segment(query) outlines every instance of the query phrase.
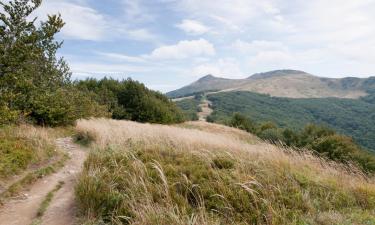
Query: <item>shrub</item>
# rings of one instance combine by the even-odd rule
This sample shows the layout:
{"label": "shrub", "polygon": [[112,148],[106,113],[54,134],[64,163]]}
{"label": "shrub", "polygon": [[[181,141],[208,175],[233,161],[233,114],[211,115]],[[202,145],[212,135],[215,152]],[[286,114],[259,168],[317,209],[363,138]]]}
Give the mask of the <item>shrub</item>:
{"label": "shrub", "polygon": [[229,120],[229,125],[233,127],[235,127],[244,130],[248,132],[255,133],[256,131],[256,126],[254,122],[242,115],[237,113],[235,113],[232,117],[230,121]]}
{"label": "shrub", "polygon": [[96,102],[94,101],[88,96],[83,93],[72,88],[62,88],[56,90],[53,92],[47,92],[37,95],[32,103],[31,107],[31,111],[29,117],[33,120],[40,125],[56,126],[67,125],[72,125],[77,119],[81,118],[85,118],[97,116],[102,117],[108,116],[107,110],[105,106],[101,106]]}
{"label": "shrub", "polygon": [[268,129],[261,131],[257,134],[258,136],[259,137],[264,140],[269,141],[272,143],[277,143],[282,141],[283,140],[283,136],[281,130],[280,132],[280,129],[271,128],[273,129]]}
{"label": "shrub", "polygon": [[281,142],[291,147],[310,149],[320,156],[327,158],[331,160],[343,163],[353,163],[358,165],[363,171],[371,173],[375,172],[375,157],[368,153],[354,142],[352,138],[342,135],[337,134],[334,130],[324,126],[320,126],[313,124],[309,124],[300,132],[296,132],[289,129],[284,129],[278,128],[273,122],[264,123],[259,126],[252,122],[247,118],[239,114],[234,114],[229,124],[234,127],[250,132],[265,140],[275,143]]}
{"label": "shrub", "polygon": [[160,93],[149,89],[139,82],[129,79],[121,81],[114,80],[105,78],[106,79],[98,80],[90,79],[83,81],[79,81],[74,85],[81,90],[85,90],[91,92],[96,95],[95,99],[102,104],[107,105],[113,119],[127,119],[140,122],[159,123],[165,124],[178,123],[183,121],[184,117],[174,103],[170,101],[167,97]]}

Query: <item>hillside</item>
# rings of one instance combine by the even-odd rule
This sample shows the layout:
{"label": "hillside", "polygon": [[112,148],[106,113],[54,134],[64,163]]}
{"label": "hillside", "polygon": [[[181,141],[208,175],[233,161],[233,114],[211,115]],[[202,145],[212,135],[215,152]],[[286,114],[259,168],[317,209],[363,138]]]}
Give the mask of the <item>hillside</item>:
{"label": "hillside", "polygon": [[[213,111],[210,120],[221,123],[227,121],[232,117],[233,113],[238,112],[259,123],[271,121],[284,128],[301,129],[307,124],[311,123],[329,126],[340,133],[353,137],[356,142],[374,152],[375,140],[375,106],[374,102],[371,98],[367,100],[326,98],[304,99],[281,98],[248,92],[224,92],[206,96],[210,100]],[[177,103],[183,110],[191,115],[196,110],[197,102],[188,99]]]}
{"label": "hillside", "polygon": [[375,180],[356,172],[355,168],[346,168],[341,165],[314,157],[307,152],[297,152],[281,148],[262,142],[250,134],[233,128],[202,122],[190,122],[174,126],[153,125],[131,122],[100,119],[78,121],[77,131],[84,137],[91,141],[90,148],[95,150],[90,152],[83,171],[79,178],[76,188],[76,196],[85,224],[246,224],[373,224],[375,220]]}
{"label": "hillside", "polygon": [[235,80],[215,77],[211,75],[206,76],[191,84],[180,89],[167,93],[170,98],[174,98],[191,95],[201,92],[218,91],[228,92],[229,91],[247,91],[271,95],[272,96],[294,98],[322,98],[331,97],[356,99],[366,95],[375,89],[375,77],[371,77],[366,79],[356,78],[351,77],[338,79],[332,78],[323,78],[312,75],[302,71],[290,70],[278,70],[270,72],[255,74],[245,79],[239,79]]}

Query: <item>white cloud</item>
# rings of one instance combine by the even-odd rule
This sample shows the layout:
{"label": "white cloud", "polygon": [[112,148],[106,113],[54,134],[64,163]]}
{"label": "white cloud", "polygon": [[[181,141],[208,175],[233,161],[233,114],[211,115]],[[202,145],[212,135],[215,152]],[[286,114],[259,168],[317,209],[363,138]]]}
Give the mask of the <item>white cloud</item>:
{"label": "white cloud", "polygon": [[181,41],[174,45],[169,45],[160,47],[152,51],[152,53],[144,56],[146,58],[160,60],[169,60],[184,59],[194,57],[207,56],[211,56],[215,55],[215,48],[211,43],[204,39],[197,40],[193,40],[189,41],[187,40]]}
{"label": "white cloud", "polygon": [[302,4],[296,4],[292,10],[294,13],[290,15],[289,20],[293,20],[298,31],[294,39],[300,42],[316,42],[325,43],[350,42],[365,38],[366,39],[375,39],[375,30],[373,29],[373,25],[375,18],[374,12],[375,8],[375,2],[370,0],[349,0],[345,1],[335,0],[328,1],[320,0],[314,1],[307,1]]}
{"label": "white cloud", "polygon": [[288,47],[282,43],[280,42],[261,40],[255,40],[250,42],[246,42],[239,39],[237,39],[232,45],[231,47],[240,53],[249,54],[247,55],[254,54],[264,51],[276,51],[274,50],[281,51],[288,51]]}
{"label": "white cloud", "polygon": [[124,14],[126,18],[127,21],[132,21],[132,23],[139,23],[148,22],[154,20],[154,16],[149,10],[149,9],[144,6],[144,1],[142,0],[122,0],[122,2],[124,9]]}
{"label": "white cloud", "polygon": [[200,22],[195,20],[186,20],[188,19],[184,20],[179,24],[175,26],[179,27],[178,28],[186,32],[187,34],[192,35],[201,35],[207,33],[210,29],[206,26]]}
{"label": "white cloud", "polygon": [[249,58],[249,62],[250,66],[258,66],[263,65],[273,67],[278,66],[276,67],[285,66],[290,67],[293,65],[293,61],[294,59],[293,55],[287,52],[279,51],[263,51],[261,52],[260,52],[254,56]]}
{"label": "white cloud", "polygon": [[256,0],[217,0],[213,2],[212,0],[182,0],[176,2],[176,10],[185,12],[192,18],[196,18],[209,24],[215,27],[215,31],[222,31],[221,34],[225,34],[229,30],[237,32],[243,32],[248,29],[250,24],[258,24],[263,23],[264,25],[271,24],[271,21],[275,21],[280,20],[281,11],[277,5],[275,0],[264,0],[260,1]]}
{"label": "white cloud", "polygon": [[224,58],[222,59],[218,59],[217,61],[209,63],[202,64],[194,67],[189,73],[190,76],[200,77],[204,75],[211,74],[215,76],[231,78],[242,78],[246,75],[241,71],[240,65],[235,59],[231,58]]}
{"label": "white cloud", "polygon": [[43,1],[42,5],[36,12],[36,14],[39,18],[44,20],[47,16],[47,14],[56,14],[60,13],[62,17],[66,24],[63,29],[61,33],[65,39],[75,39],[96,41],[104,39],[106,37],[108,25],[106,22],[106,18],[97,11],[89,7],[81,5],[75,3],[60,1],[55,1]]}
{"label": "white cloud", "polygon": [[128,38],[131,39],[139,41],[147,41],[156,42],[158,39],[159,38],[148,30],[144,28],[140,28],[142,29],[137,29],[125,31],[125,34],[126,32]]}
{"label": "white cloud", "polygon": [[118,61],[122,61],[134,63],[143,63],[147,61],[141,57],[131,56],[126,55],[122,54],[115,53],[99,52],[97,54],[104,57]]}

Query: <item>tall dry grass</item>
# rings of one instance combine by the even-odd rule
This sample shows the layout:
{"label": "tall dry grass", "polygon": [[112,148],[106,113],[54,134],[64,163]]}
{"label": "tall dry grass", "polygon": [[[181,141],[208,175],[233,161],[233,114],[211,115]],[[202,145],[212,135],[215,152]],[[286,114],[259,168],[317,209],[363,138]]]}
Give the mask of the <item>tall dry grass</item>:
{"label": "tall dry grass", "polygon": [[[92,153],[86,163],[85,170],[77,187],[77,195],[85,212],[88,217],[114,223],[149,224],[155,223],[162,224],[166,222],[174,224],[301,224],[302,222],[312,224],[335,224],[355,222],[359,224],[375,222],[375,178],[367,177],[354,167],[350,167],[318,158],[306,151],[293,151],[262,142],[245,132],[219,125],[198,122],[175,126],[141,124],[133,122],[102,119],[79,120],[76,129],[83,136],[93,141],[92,146],[98,150]],[[96,205],[95,199],[110,204],[105,210]],[[104,190],[109,194],[101,196],[94,194]]]}

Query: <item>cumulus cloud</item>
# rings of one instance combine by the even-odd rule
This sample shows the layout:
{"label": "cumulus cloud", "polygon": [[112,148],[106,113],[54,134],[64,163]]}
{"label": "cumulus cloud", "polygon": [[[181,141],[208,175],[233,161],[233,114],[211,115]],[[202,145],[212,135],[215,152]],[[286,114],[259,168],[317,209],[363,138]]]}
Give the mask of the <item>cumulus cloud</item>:
{"label": "cumulus cloud", "polygon": [[184,20],[179,24],[175,26],[179,27],[178,28],[186,32],[187,34],[192,35],[201,35],[207,33],[210,29],[206,26],[200,22],[195,20],[186,20],[188,19]]}
{"label": "cumulus cloud", "polygon": [[36,16],[41,19],[45,19],[48,14],[61,14],[66,24],[62,30],[61,33],[65,39],[75,39],[95,41],[101,40],[105,38],[108,30],[108,25],[105,18],[102,14],[95,10],[89,7],[75,3],[67,1],[44,1],[42,5],[36,12]]}
{"label": "cumulus cloud", "polygon": [[204,39],[198,39],[196,40],[186,40],[180,41],[176,44],[172,45],[166,45],[159,47],[155,49],[150,53],[136,56],[129,56],[129,55],[110,52],[97,52],[98,55],[111,59],[118,61],[122,61],[134,63],[144,63],[148,64],[166,61],[180,60],[187,59],[192,62],[202,62],[210,60],[206,57],[210,57],[215,55],[215,48],[211,43]]}
{"label": "cumulus cloud", "polygon": [[241,78],[245,76],[240,67],[240,65],[237,60],[236,60],[232,58],[222,58],[210,63],[206,63],[195,66],[189,73],[191,76],[198,77],[209,74],[221,77],[234,78]]}
{"label": "cumulus cloud", "polygon": [[211,56],[215,55],[215,48],[211,43],[204,39],[199,39],[197,40],[190,40],[192,41],[187,40],[181,41],[174,45],[168,45],[157,48],[153,50],[151,54],[143,56],[146,58],[160,60],[169,60],[184,59],[192,57]]}

